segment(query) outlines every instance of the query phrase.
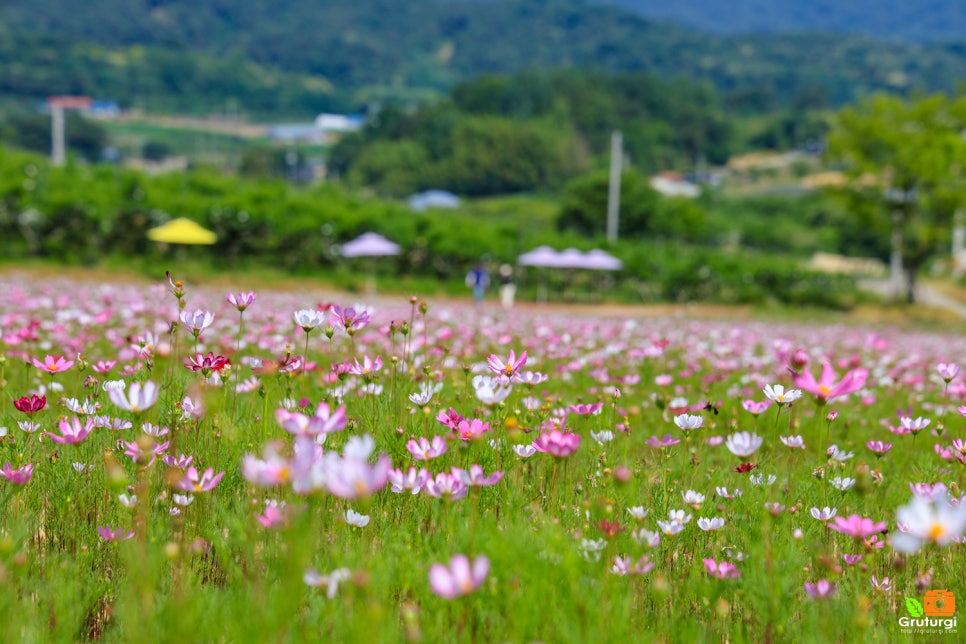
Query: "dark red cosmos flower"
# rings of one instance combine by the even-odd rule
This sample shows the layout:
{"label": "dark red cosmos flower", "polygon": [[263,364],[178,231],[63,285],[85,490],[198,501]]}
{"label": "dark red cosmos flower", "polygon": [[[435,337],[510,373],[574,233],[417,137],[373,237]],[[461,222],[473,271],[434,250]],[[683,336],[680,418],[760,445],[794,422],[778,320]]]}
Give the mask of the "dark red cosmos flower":
{"label": "dark red cosmos flower", "polygon": [[741,474],[748,473],[756,469],[757,465],[750,463],[742,463],[733,469],[734,471]]}
{"label": "dark red cosmos flower", "polygon": [[27,414],[33,414],[45,408],[47,401],[46,397],[34,394],[29,397],[24,396],[14,401],[15,408],[20,411]]}
{"label": "dark red cosmos flower", "polygon": [[614,537],[623,532],[626,528],[620,525],[619,521],[615,521],[611,522],[603,518],[597,527],[605,537],[609,539]]}

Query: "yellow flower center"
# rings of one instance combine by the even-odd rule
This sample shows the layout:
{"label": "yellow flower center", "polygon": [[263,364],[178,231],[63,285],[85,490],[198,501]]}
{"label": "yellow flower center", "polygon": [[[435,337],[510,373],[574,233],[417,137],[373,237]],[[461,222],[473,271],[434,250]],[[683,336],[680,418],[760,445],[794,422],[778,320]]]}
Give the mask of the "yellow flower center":
{"label": "yellow flower center", "polygon": [[831,392],[830,388],[824,385],[822,385],[818,387],[818,388],[821,393],[826,396]]}
{"label": "yellow flower center", "polygon": [[932,541],[937,541],[946,534],[946,527],[940,523],[934,523],[929,529],[927,534]]}

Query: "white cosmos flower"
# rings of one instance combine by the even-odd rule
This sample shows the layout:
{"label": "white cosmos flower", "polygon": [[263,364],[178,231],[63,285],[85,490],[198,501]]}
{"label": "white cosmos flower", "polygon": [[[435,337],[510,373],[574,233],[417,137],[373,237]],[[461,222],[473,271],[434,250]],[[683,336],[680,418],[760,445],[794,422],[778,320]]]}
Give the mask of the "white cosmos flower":
{"label": "white cosmos flower", "polygon": [[198,309],[193,312],[183,310],[180,315],[181,321],[189,331],[196,335],[207,328],[213,323],[214,315],[210,312]]}
{"label": "white cosmos flower", "polygon": [[790,448],[804,449],[805,445],[802,436],[798,435],[793,436],[781,436],[780,439],[783,444]]}
{"label": "white cosmos flower", "polygon": [[641,506],[635,506],[627,508],[627,512],[634,518],[638,520],[644,519],[648,515],[648,510]]}
{"label": "white cosmos flower", "polygon": [[837,515],[837,508],[830,508],[827,506],[821,509],[813,506],[810,511],[813,518],[820,521],[828,521]]}
{"label": "white cosmos flower", "polygon": [[123,390],[113,390],[109,391],[110,400],[119,408],[136,413],[141,412],[149,408],[155,404],[158,398],[159,390],[157,385],[153,382],[149,380],[143,383],[137,382],[132,383],[126,394]]}
{"label": "white cosmos flower", "polygon": [[516,454],[522,458],[528,458],[536,453],[536,449],[531,445],[526,445],[518,444],[513,446],[513,450]]}
{"label": "white cosmos flower", "polygon": [[757,451],[763,443],[763,439],[755,433],[743,432],[738,432],[728,436],[726,440],[726,447],[736,456],[740,458],[745,458],[749,457]]}
{"label": "white cosmos flower", "polygon": [[915,496],[909,504],[901,507],[897,510],[897,522],[903,526],[904,531],[893,533],[890,538],[891,545],[897,551],[908,554],[918,552],[925,544],[932,543],[943,546],[961,537],[966,529],[966,504],[960,503],[954,507],[943,491],[930,498]]}
{"label": "white cosmos flower", "polygon": [[370,521],[370,517],[356,512],[352,509],[348,509],[345,514],[345,519],[347,524],[361,528],[367,526]]}
{"label": "white cosmos flower", "polygon": [[613,432],[608,430],[604,430],[598,433],[590,431],[591,438],[595,440],[599,444],[603,446],[607,443],[612,441],[614,437]]}
{"label": "white cosmos flower", "polygon": [[675,425],[685,432],[703,427],[704,419],[702,416],[686,414],[675,416],[674,421]]}
{"label": "white cosmos flower", "polygon": [[717,530],[723,527],[725,523],[724,519],[719,517],[707,518],[702,517],[698,519],[697,524],[700,529],[704,531],[710,531]]}
{"label": "white cosmos flower", "polygon": [[854,453],[841,450],[834,444],[827,449],[827,457],[832,460],[843,462],[854,457]]}
{"label": "white cosmos flower", "polygon": [[776,475],[771,474],[766,476],[763,474],[754,474],[749,477],[749,480],[753,486],[760,487],[766,485],[770,485],[774,484],[777,479]]}
{"label": "white cosmos flower", "polygon": [[705,500],[705,495],[704,495],[693,490],[688,490],[682,493],[683,502],[698,509]]}
{"label": "white cosmos flower", "polygon": [[300,327],[306,332],[310,331],[325,322],[325,317],[322,312],[312,309],[302,309],[294,312],[293,317],[296,325]]}
{"label": "white cosmos flower", "polygon": [[786,391],[782,385],[765,385],[763,391],[766,397],[780,405],[789,404],[801,398],[802,394],[801,390],[793,389]]}
{"label": "white cosmos flower", "polygon": [[846,491],[850,489],[855,485],[856,481],[854,478],[842,477],[836,477],[828,481],[832,486],[841,491]]}

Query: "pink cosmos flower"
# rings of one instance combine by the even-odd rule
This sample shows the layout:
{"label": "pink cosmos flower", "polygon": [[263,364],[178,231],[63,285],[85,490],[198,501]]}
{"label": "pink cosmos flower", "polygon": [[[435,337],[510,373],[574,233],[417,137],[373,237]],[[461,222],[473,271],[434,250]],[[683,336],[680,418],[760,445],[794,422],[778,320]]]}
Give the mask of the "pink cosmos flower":
{"label": "pink cosmos flower", "polygon": [[836,516],[833,523],[829,524],[829,528],[836,531],[856,538],[863,539],[877,533],[884,532],[887,528],[887,523],[884,521],[876,523],[872,519],[866,518],[853,514],[846,518],[840,516]]}
{"label": "pink cosmos flower", "polygon": [[525,350],[518,358],[512,349],[506,362],[495,354],[491,354],[487,360],[487,364],[490,371],[503,377],[504,382],[514,380],[519,370],[524,366],[527,361],[527,354]]}
{"label": "pink cosmos flower", "polygon": [[482,437],[484,433],[488,432],[490,428],[489,424],[478,419],[464,419],[459,422],[455,429],[460,439],[465,441],[474,440]]}
{"label": "pink cosmos flower", "polygon": [[267,443],[263,451],[264,458],[260,459],[250,454],[246,454],[242,463],[242,474],[246,481],[261,487],[269,487],[288,483],[291,479],[293,470],[291,461],[279,454],[279,445],[275,443]]}
{"label": "pink cosmos flower", "polygon": [[387,484],[389,471],[393,468],[388,455],[382,454],[374,465],[370,465],[365,459],[353,457],[349,455],[341,459],[330,460],[326,473],[325,487],[331,494],[344,499],[354,499],[367,497],[380,490]]}
{"label": "pink cosmos flower", "polygon": [[388,476],[392,492],[400,493],[406,490],[410,490],[412,494],[417,494],[424,488],[426,484],[431,478],[429,473],[424,467],[418,470],[414,467],[410,467],[407,473],[403,473],[402,469],[395,469],[390,471]]}
{"label": "pink cosmos flower", "polygon": [[795,385],[815,395],[819,404],[824,404],[832,399],[852,393],[862,388],[865,384],[869,371],[860,368],[849,371],[839,382],[835,382],[835,373],[831,363],[825,362],[822,367],[822,373],[820,378],[817,382],[809,369],[803,368],[799,373],[793,373],[793,381]]}
{"label": "pink cosmos flower", "polygon": [[32,364],[37,368],[52,374],[59,373],[68,370],[74,365],[74,361],[70,361],[61,356],[55,356],[47,355],[42,362],[34,357]]}
{"label": "pink cosmos flower", "polygon": [[342,328],[349,334],[353,334],[367,327],[370,323],[370,317],[367,311],[363,311],[357,312],[354,308],[350,307],[343,309],[337,305],[333,305],[330,310],[330,314],[332,318],[334,326]]}
{"label": "pink cosmos flower", "polygon": [[670,434],[666,434],[660,438],[653,436],[645,441],[645,444],[655,448],[664,448],[672,446],[680,442],[680,439],[674,438]]}
{"label": "pink cosmos flower", "polygon": [[956,377],[960,370],[959,366],[954,363],[939,363],[936,368],[937,372],[944,381],[948,383]]}
{"label": "pink cosmos flower", "polygon": [[472,464],[468,472],[460,468],[454,467],[451,470],[453,475],[457,477],[465,486],[470,487],[490,486],[495,484],[503,478],[504,472],[498,471],[493,473],[489,476],[485,476],[482,466],[478,464]]}
{"label": "pink cosmos flower", "polygon": [[133,530],[128,530],[126,531],[122,528],[113,529],[111,526],[102,526],[97,528],[97,532],[104,541],[110,542],[127,540],[133,538],[135,534]]}
{"label": "pink cosmos flower", "polygon": [[450,407],[446,412],[441,411],[437,416],[436,420],[443,425],[455,430],[460,422],[465,418]]}
{"label": "pink cosmos flower", "polygon": [[762,414],[770,408],[772,401],[768,400],[759,402],[751,399],[742,400],[742,407],[751,414],[756,416]]}
{"label": "pink cosmos flower", "polygon": [[125,455],[131,457],[135,464],[147,466],[153,465],[159,455],[163,454],[169,448],[170,440],[159,444],[153,441],[145,441],[143,445],[139,442],[122,442],[121,444],[125,449]]}
{"label": "pink cosmos flower", "polygon": [[861,561],[864,555],[858,554],[853,554],[843,553],[842,557],[846,564],[850,566],[853,566]]}
{"label": "pink cosmos flower", "polygon": [[724,560],[719,563],[711,558],[705,558],[703,561],[706,571],[710,575],[718,579],[730,579],[739,577],[740,573],[735,565],[728,561]]}
{"label": "pink cosmos flower", "polygon": [[550,454],[555,457],[560,458],[566,458],[576,451],[579,446],[582,438],[576,434],[568,432],[562,432],[555,429],[548,432],[543,432],[531,445],[538,451]]}
{"label": "pink cosmos flower", "polygon": [[814,584],[807,582],[804,585],[806,592],[811,599],[820,599],[829,597],[834,593],[836,588],[835,585],[824,579],[823,579]]}
{"label": "pink cosmos flower", "polygon": [[443,438],[439,436],[434,436],[431,442],[424,437],[420,437],[418,441],[414,440],[408,441],[406,445],[407,449],[416,460],[430,460],[438,457],[447,452],[448,446]]}
{"label": "pink cosmos flower", "polygon": [[241,292],[237,294],[229,292],[226,296],[227,302],[236,308],[239,312],[243,312],[256,300],[256,295],[252,290],[247,292]]}
{"label": "pink cosmos flower", "polygon": [[10,463],[6,462],[0,472],[0,477],[2,477],[12,484],[18,486],[26,485],[31,479],[34,468],[33,464],[27,464],[18,469],[14,469]]}
{"label": "pink cosmos flower", "polygon": [[94,428],[94,423],[92,418],[87,418],[82,426],[78,417],[74,417],[69,421],[66,419],[61,419],[58,424],[60,434],[56,434],[49,432],[45,432],[48,437],[54,442],[60,444],[77,444],[83,441]]}
{"label": "pink cosmos flower", "polygon": [[883,592],[887,592],[891,591],[892,587],[892,583],[889,577],[885,577],[880,580],[873,574],[870,580],[871,586],[876,590]]}
{"label": "pink cosmos flower", "polygon": [[616,556],[611,571],[614,574],[622,576],[633,575],[643,575],[648,573],[655,566],[655,562],[649,560],[648,554],[643,554],[639,560],[632,565],[632,559],[629,557]]}
{"label": "pink cosmos flower", "polygon": [[197,308],[193,313],[186,310],[181,311],[180,316],[180,320],[189,331],[197,338],[201,332],[210,327],[214,320],[214,314]]}
{"label": "pink cosmos flower", "polygon": [[425,489],[429,495],[438,498],[443,498],[449,500],[456,500],[464,498],[468,494],[468,489],[458,477],[454,475],[445,473],[438,473],[434,479],[430,479],[426,482]]}
{"label": "pink cosmos flower", "polygon": [[868,441],[865,446],[880,457],[884,455],[892,449],[893,444],[889,443],[884,443],[881,441]]}
{"label": "pink cosmos flower", "polygon": [[603,403],[594,403],[592,404],[577,404],[568,406],[568,411],[578,415],[591,415],[601,410],[603,406]]}
{"label": "pink cosmos flower", "polygon": [[188,456],[182,453],[178,458],[170,455],[164,455],[162,458],[162,462],[169,467],[177,469],[185,469],[190,466],[193,460],[193,456]]}
{"label": "pink cosmos flower", "polygon": [[365,379],[371,379],[383,366],[383,359],[378,355],[374,361],[367,355],[365,355],[361,364],[357,358],[349,370],[350,374],[361,376]]}
{"label": "pink cosmos flower", "polygon": [[105,374],[110,372],[116,365],[118,361],[111,360],[106,361],[98,361],[91,367],[94,371],[100,374]]}
{"label": "pink cosmos flower", "polygon": [[215,475],[213,468],[206,469],[204,473],[200,475],[195,467],[189,467],[185,474],[184,478],[174,486],[179,490],[196,493],[214,490],[226,472],[221,472]]}
{"label": "pink cosmos flower", "polygon": [[264,513],[256,516],[256,520],[265,528],[271,530],[281,530],[287,527],[291,518],[293,513],[291,509],[286,503],[272,500],[266,500]]}
{"label": "pink cosmos flower", "polygon": [[490,562],[486,556],[480,555],[471,564],[467,556],[462,554],[458,554],[452,557],[448,568],[440,563],[434,563],[429,572],[429,580],[433,592],[444,599],[453,599],[469,594],[478,588],[484,581],[488,575],[490,568]]}

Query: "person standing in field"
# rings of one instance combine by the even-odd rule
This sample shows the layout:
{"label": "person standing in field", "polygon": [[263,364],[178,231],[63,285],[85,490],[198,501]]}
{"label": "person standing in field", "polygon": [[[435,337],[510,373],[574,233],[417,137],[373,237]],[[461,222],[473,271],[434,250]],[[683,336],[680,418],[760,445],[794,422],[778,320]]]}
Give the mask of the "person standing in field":
{"label": "person standing in field", "polygon": [[477,305],[481,305],[484,299],[485,291],[488,287],[490,283],[489,275],[486,269],[481,263],[477,263],[470,271],[467,275],[465,281],[466,285],[472,289],[474,301]]}
{"label": "person standing in field", "polygon": [[500,298],[502,307],[506,310],[511,310],[514,304],[516,286],[513,280],[513,270],[511,266],[507,264],[503,264],[499,269],[500,279]]}

